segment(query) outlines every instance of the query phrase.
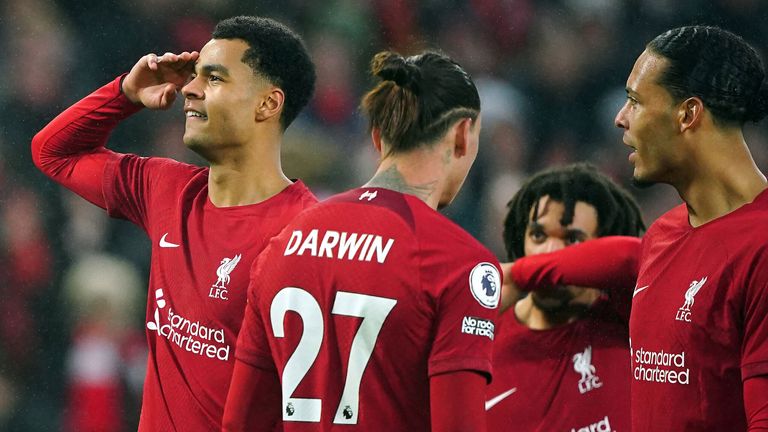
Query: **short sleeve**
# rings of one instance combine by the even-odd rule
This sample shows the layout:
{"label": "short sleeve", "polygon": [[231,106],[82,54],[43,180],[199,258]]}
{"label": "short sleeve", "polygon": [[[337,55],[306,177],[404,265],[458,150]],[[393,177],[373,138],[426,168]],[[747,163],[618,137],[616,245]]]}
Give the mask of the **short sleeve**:
{"label": "short sleeve", "polygon": [[762,250],[757,253],[757,257],[749,266],[750,276],[747,281],[744,310],[744,336],[742,344],[742,380],[762,375],[768,375],[768,326],[765,319],[768,314],[768,251]]}
{"label": "short sleeve", "polygon": [[463,262],[452,261],[440,271],[434,271],[432,275],[443,275],[443,279],[435,278],[431,281],[438,294],[435,300],[435,312],[434,339],[429,358],[428,371],[430,377],[438,374],[463,370],[470,370],[482,373],[490,380],[492,371],[491,366],[492,343],[495,336],[495,321],[501,285],[501,275],[498,263],[494,258],[489,256],[478,259],[469,259]]}

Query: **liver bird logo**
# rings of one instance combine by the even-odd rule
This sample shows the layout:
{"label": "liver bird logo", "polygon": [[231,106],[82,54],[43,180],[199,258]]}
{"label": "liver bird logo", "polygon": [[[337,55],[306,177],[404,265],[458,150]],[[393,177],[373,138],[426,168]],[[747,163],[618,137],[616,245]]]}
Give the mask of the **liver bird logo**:
{"label": "liver bird logo", "polygon": [[222,259],[220,265],[216,271],[218,278],[214,285],[215,287],[226,288],[226,284],[230,283],[230,274],[238,264],[241,258],[241,254],[237,254],[232,258],[226,258],[226,257]]}
{"label": "liver bird logo", "polygon": [[572,359],[574,366],[575,371],[581,374],[581,380],[585,380],[594,375],[596,371],[595,367],[591,364],[591,357],[592,349],[589,345],[583,352],[575,354]]}
{"label": "liver bird logo", "polygon": [[694,297],[699,291],[707,280],[707,276],[698,281],[693,280],[684,295],[685,299],[685,302],[681,309],[689,312],[694,303]]}

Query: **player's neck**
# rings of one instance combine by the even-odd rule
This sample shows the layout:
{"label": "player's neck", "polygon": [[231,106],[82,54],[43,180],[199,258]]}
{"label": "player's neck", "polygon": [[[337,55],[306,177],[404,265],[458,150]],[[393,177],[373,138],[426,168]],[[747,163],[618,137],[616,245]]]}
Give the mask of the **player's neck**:
{"label": "player's neck", "polygon": [[284,174],[281,167],[279,145],[267,146],[260,146],[256,144],[250,146],[233,148],[221,153],[216,161],[211,163],[208,181],[209,197],[212,203],[218,207],[240,206],[259,203],[275,195],[292,183]]}
{"label": "player's neck", "polygon": [[364,187],[379,187],[393,190],[403,193],[414,195],[422,200],[433,209],[437,208],[446,183],[445,167],[440,158],[435,156],[436,149],[418,149],[403,155],[393,155],[382,160],[373,178]]}
{"label": "player's neck", "polygon": [[531,295],[529,294],[515,304],[514,309],[515,316],[520,323],[533,330],[546,330],[555,328],[578,320],[581,316],[581,310],[566,308],[560,311],[556,312],[545,311],[535,305]]}
{"label": "player's neck", "polygon": [[729,213],[750,202],[768,186],[765,177],[757,167],[742,136],[739,132],[736,136],[727,137],[704,144],[707,151],[697,152],[689,162],[687,168],[690,172],[674,185],[688,208],[690,222],[693,227],[699,226]]}

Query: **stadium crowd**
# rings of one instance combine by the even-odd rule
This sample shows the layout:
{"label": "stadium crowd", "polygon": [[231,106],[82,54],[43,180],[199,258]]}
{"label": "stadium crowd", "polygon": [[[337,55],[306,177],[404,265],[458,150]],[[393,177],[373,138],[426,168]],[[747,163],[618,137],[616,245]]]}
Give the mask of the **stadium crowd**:
{"label": "stadium crowd", "polygon": [[[28,147],[33,135],[67,106],[130,68],[136,59],[149,52],[194,50],[205,43],[219,18],[243,14],[270,16],[291,25],[304,37],[317,68],[317,85],[314,98],[286,134],[283,151],[286,175],[303,180],[320,199],[364,182],[374,171],[378,160],[357,105],[368,83],[368,61],[374,53],[389,48],[406,54],[436,47],[458,60],[474,78],[481,96],[483,116],[480,152],[464,188],[446,213],[504,261],[502,230],[506,204],[532,172],[577,161],[589,161],[619,183],[629,186],[631,167],[613,118],[626,99],[624,85],[640,47],[665,28],[688,24],[715,24],[742,34],[755,48],[768,47],[768,4],[758,0],[468,0],[258,1],[230,0],[108,0],[91,3],[73,0],[4,0],[0,6],[0,63],[8,78],[0,84],[0,246],[0,430],[23,431],[68,430],[136,430],[146,358],[144,309],[149,261],[149,242],[134,225],[108,218],[104,212],[48,180],[33,165]],[[110,142],[115,150],[201,163],[183,144],[184,118],[179,104],[161,114],[140,112],[116,130]],[[648,225],[680,200],[672,187],[658,186],[644,190],[632,189]],[[746,127],[746,139],[760,169],[768,170],[768,125]]]}

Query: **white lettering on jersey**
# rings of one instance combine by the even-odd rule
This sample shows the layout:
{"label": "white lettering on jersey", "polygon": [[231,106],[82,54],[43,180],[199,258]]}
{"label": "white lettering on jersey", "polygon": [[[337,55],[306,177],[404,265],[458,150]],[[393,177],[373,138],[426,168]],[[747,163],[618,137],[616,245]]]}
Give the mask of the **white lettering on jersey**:
{"label": "white lettering on jersey", "polygon": [[487,337],[492,340],[494,339],[494,335],[495,327],[494,323],[490,320],[470,316],[468,317],[464,316],[462,322],[462,328],[461,332],[465,334]]}
{"label": "white lettering on jersey", "polygon": [[573,428],[572,427],[571,432],[614,432],[610,425],[608,416],[606,416],[599,421],[594,423],[577,429]]}
{"label": "white lettering on jersey", "polygon": [[663,350],[659,351],[647,351],[642,347],[633,350],[635,366],[633,372],[633,376],[635,380],[642,381],[685,385],[689,384],[690,374],[690,370],[686,365],[686,354],[684,351],[679,353],[668,353]]}
{"label": "white lettering on jersey", "polygon": [[340,232],[329,230],[324,232],[320,239],[320,230],[312,229],[306,234],[300,230],[293,231],[284,251],[284,256],[295,255],[351,260],[370,262],[374,259],[379,263],[384,263],[394,243],[394,239],[372,234],[368,234]]}
{"label": "white lettering on jersey", "polygon": [[165,308],[167,303],[162,289],[156,289],[155,294],[157,306],[154,313],[154,320],[146,323],[148,329],[155,332],[180,348],[193,354],[223,361],[229,361],[230,346],[225,340],[224,328],[219,329],[208,327],[198,321],[192,321],[175,312],[170,306],[165,320],[163,320],[160,310]]}

